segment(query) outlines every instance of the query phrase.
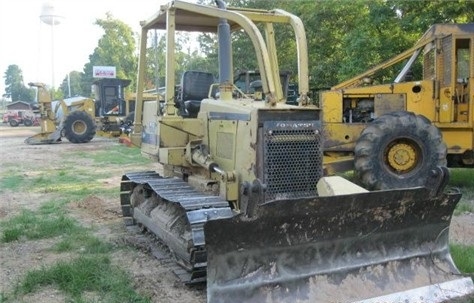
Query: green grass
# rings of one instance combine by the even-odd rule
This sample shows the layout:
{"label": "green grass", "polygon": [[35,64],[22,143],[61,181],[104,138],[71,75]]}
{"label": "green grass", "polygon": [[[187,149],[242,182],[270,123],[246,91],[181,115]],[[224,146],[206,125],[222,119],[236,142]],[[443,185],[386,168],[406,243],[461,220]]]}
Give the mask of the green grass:
{"label": "green grass", "polygon": [[474,168],[454,168],[450,170],[450,177],[449,186],[457,188],[461,191],[462,197],[460,201],[457,206],[454,214],[457,215],[467,212],[474,212]]}
{"label": "green grass", "polygon": [[[102,184],[96,180],[111,177],[111,172],[105,168],[110,167],[120,167],[133,164],[138,165],[142,165],[152,163],[142,156],[139,148],[130,148],[118,144],[109,146],[102,150],[71,152],[60,168],[43,169],[39,171],[30,170],[26,173],[20,170],[15,166],[10,167],[5,163],[8,168],[0,177],[0,193],[6,190],[15,191],[28,191],[38,193],[59,193],[63,196],[71,196],[71,198],[85,196],[105,191],[108,196],[112,191],[118,192],[118,189],[104,189]],[[78,166],[74,159],[87,159],[91,161],[90,165],[84,166]]]}
{"label": "green grass", "polygon": [[[35,292],[44,286],[56,287],[70,298],[72,302],[150,302],[147,298],[141,297],[133,290],[133,286],[126,272],[111,264],[108,255],[114,248],[112,244],[102,241],[93,235],[91,230],[81,226],[74,220],[67,216],[66,201],[52,201],[43,204],[37,211],[23,210],[20,214],[0,223],[2,242],[23,241],[57,237],[58,240],[49,250],[59,254],[65,252],[73,252],[77,257],[72,260],[62,261],[52,265],[29,271],[19,281],[12,294],[0,293],[0,303],[7,302],[17,302],[24,295]],[[90,292],[93,292],[94,300],[90,301]],[[87,293],[87,299],[84,298],[84,293]]]}
{"label": "green grass", "polygon": [[474,168],[451,168],[450,171],[451,175],[450,176],[450,185],[454,186],[463,187],[469,187],[474,189]]}
{"label": "green grass", "polygon": [[[474,212],[474,168],[452,168],[450,171],[450,177],[449,186],[457,188],[461,191],[462,197],[455,210],[454,215],[457,215],[468,212]],[[461,272],[470,275],[474,278],[474,246],[467,246],[455,244],[450,246],[451,254],[456,265]]]}
{"label": "green grass", "polygon": [[[110,178],[112,174],[108,167],[119,168],[125,165],[144,165],[152,162],[142,156],[139,148],[130,148],[118,144],[109,146],[102,150],[84,151],[69,153],[65,161],[61,162],[61,168],[56,168],[44,169],[36,171],[33,169],[26,172],[20,170],[15,166],[9,167],[0,176],[0,192],[11,191],[21,192],[26,191],[39,194],[46,193],[56,193],[63,198],[71,200],[76,200],[93,194],[97,195],[98,193],[110,197],[118,195],[118,191],[119,184],[114,187],[105,187],[97,180]],[[78,166],[74,159],[89,159],[91,163],[86,166]]]}
{"label": "green grass", "polygon": [[51,215],[44,215],[28,210],[23,210],[20,214],[6,221],[1,222],[2,230],[1,242],[11,242],[25,238],[31,240],[49,238],[55,237],[64,234],[69,234],[76,233],[82,229],[77,222],[63,214]]}
{"label": "green grass", "polygon": [[78,251],[83,254],[103,254],[111,252],[113,248],[112,244],[99,240],[97,237],[93,236],[89,233],[82,233],[71,236],[71,235],[65,236],[57,243],[52,247],[52,250],[58,253],[70,251]]}
{"label": "green grass", "polygon": [[82,151],[74,154],[78,157],[81,157],[91,159],[94,164],[105,165],[103,164],[112,165],[116,165],[145,164],[151,163],[150,160],[142,156],[139,148],[126,147],[122,145],[113,145],[109,146],[105,149],[91,153]]}
{"label": "green grass", "polygon": [[1,178],[0,183],[0,192],[6,189],[13,190],[14,190],[21,186],[25,178],[23,175],[16,173],[18,174],[11,174],[4,176]]}
{"label": "green grass", "polygon": [[14,293],[16,296],[23,295],[37,291],[41,286],[51,286],[56,287],[67,295],[75,302],[87,302],[82,296],[87,292],[89,298],[91,291],[98,302],[151,302],[147,299],[134,292],[133,285],[126,272],[116,266],[112,265],[110,259],[106,256],[81,256],[73,260],[59,262],[49,267],[29,271],[15,289]]}
{"label": "green grass", "polygon": [[463,273],[470,274],[474,279],[474,246],[467,246],[455,244],[450,246],[451,254],[459,270]]}
{"label": "green grass", "polygon": [[[45,170],[40,172],[36,175],[26,177],[20,172],[11,172],[9,176],[0,180],[0,192],[5,190],[16,191],[27,191],[35,193],[58,193],[62,197],[68,197],[72,200],[90,195],[99,193],[103,191],[103,185],[96,180],[111,176],[105,172],[97,172],[97,170],[86,168],[77,169],[69,168],[58,170]],[[118,193],[118,188],[114,190]],[[105,191],[110,190],[105,188]]]}
{"label": "green grass", "polygon": [[63,201],[51,201],[43,204],[36,212],[28,210],[23,210],[20,214],[0,223],[1,231],[1,242],[6,243],[21,240],[31,240],[52,238],[60,236],[60,240],[51,249],[56,252],[77,251],[84,253],[106,253],[111,251],[113,245],[101,241],[91,234],[90,230],[84,227],[80,226],[78,222],[69,217],[64,207],[67,202]]}
{"label": "green grass", "polygon": [[[110,261],[110,252],[121,248],[95,237],[92,229],[84,227],[69,215],[67,205],[73,201],[82,201],[90,195],[116,196],[118,204],[119,183],[114,186],[106,186],[99,180],[109,178],[125,165],[145,165],[152,162],[142,156],[139,148],[129,148],[117,143],[100,150],[70,152],[66,155],[58,155],[58,162],[48,167],[30,167],[18,166],[13,163],[2,163],[2,171],[0,175],[0,192],[29,192],[40,197],[46,192],[51,199],[35,210],[24,209],[16,215],[0,221],[0,242],[7,244],[16,241],[25,242],[42,239],[54,239],[47,250],[60,256],[64,253],[70,254],[69,259],[28,271],[24,276],[20,277],[14,289],[0,291],[0,303],[9,302],[22,302],[22,296],[38,291],[46,285],[58,289],[66,295],[66,302],[150,302],[147,298],[141,296],[136,293],[128,274]],[[87,165],[78,165],[79,162]]]}

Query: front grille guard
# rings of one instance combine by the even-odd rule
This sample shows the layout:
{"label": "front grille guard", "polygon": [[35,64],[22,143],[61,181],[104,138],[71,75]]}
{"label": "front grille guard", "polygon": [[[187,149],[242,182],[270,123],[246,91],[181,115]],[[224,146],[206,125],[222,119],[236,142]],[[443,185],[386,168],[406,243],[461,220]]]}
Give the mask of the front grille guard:
{"label": "front grille guard", "polygon": [[277,199],[284,199],[317,196],[316,183],[322,176],[323,169],[322,164],[322,143],[320,127],[321,124],[317,121],[267,121],[263,123],[263,146],[263,182],[265,185],[265,201],[269,201]]}

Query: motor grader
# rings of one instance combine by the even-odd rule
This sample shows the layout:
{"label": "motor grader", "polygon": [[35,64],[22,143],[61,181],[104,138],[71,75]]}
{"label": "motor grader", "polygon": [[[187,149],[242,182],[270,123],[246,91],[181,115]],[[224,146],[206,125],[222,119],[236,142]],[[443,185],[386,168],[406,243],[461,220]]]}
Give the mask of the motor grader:
{"label": "motor grader", "polygon": [[394,188],[424,184],[431,173],[432,169],[438,165],[474,167],[474,23],[468,24],[434,24],[413,47],[389,60],[378,65],[359,75],[335,86],[330,90],[321,93],[322,106],[326,137],[325,143],[326,167],[329,172],[352,168],[352,163],[356,174],[365,186],[371,189]]}
{"label": "motor grader", "polygon": [[109,78],[95,80],[92,87],[94,99],[86,98],[73,98],[69,100],[52,101],[50,96],[43,83],[30,83],[30,86],[36,87],[39,107],[41,132],[40,133],[26,139],[26,144],[48,144],[61,142],[63,136],[73,143],[86,143],[92,140],[96,135],[112,137],[118,137],[121,133],[121,128],[122,124],[126,123],[127,116],[133,111],[134,103],[124,96],[124,88],[130,84],[130,80]]}
{"label": "motor grader", "polygon": [[[207,282],[207,302],[421,302],[436,302],[464,298],[474,292],[472,278],[461,276],[449,254],[448,231],[453,210],[460,198],[460,192],[444,190],[449,175],[446,167],[436,167],[425,184],[418,187],[368,192],[341,178],[323,176],[323,122],[320,109],[308,100],[308,57],[304,25],[298,17],[280,9],[268,10],[229,8],[220,0],[216,0],[216,7],[175,0],[160,7],[158,12],[142,24],[135,119],[131,141],[141,146],[142,154],[158,162],[157,170],[130,172],[122,176],[120,201],[125,224],[138,226],[154,235],[165,245],[181,267],[179,277],[189,283]],[[181,30],[217,34],[219,57],[219,80],[214,84],[214,75],[204,71],[187,71],[181,75],[180,89],[176,91],[175,40]],[[262,83],[263,100],[243,92],[233,85],[233,60],[231,39],[233,31],[246,32],[254,48]],[[166,32],[166,88],[163,109],[158,101],[145,101],[142,95],[147,64],[148,32],[157,30]],[[293,31],[297,49],[299,102],[297,106],[286,104],[279,77],[278,58],[275,45],[276,28],[288,25]]]}

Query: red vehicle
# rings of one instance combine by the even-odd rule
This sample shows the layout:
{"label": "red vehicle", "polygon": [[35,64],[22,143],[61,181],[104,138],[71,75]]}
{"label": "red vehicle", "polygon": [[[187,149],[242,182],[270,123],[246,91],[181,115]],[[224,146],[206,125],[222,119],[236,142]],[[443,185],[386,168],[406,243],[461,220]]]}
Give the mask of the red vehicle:
{"label": "red vehicle", "polygon": [[24,124],[25,126],[29,126],[38,125],[38,120],[33,111],[29,110],[10,110],[6,112],[5,112],[3,116],[3,123],[7,123],[11,125],[9,126],[16,127],[20,125],[20,124]]}

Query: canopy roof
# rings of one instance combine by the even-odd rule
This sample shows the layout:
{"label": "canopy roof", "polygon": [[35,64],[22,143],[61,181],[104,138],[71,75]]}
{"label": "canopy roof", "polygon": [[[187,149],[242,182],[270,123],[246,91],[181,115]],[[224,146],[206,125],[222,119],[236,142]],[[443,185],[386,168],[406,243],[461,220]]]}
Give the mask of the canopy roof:
{"label": "canopy roof", "polygon": [[[222,18],[223,11],[217,7],[213,7],[186,2],[184,1],[176,0],[161,6],[159,11],[146,21],[141,22],[143,29],[166,29],[167,13],[168,10],[174,12],[175,18],[176,30],[181,31],[212,32],[216,32],[220,18]],[[277,23],[282,22],[288,23],[289,17],[275,11],[271,11],[254,9],[249,9],[228,7],[226,12],[232,12],[244,15],[249,18],[255,23],[264,22],[273,22]],[[232,30],[241,28],[238,24],[230,19],[227,20]]]}
{"label": "canopy roof", "polygon": [[432,39],[438,37],[452,34],[455,35],[470,34],[474,33],[474,23],[467,23],[463,24],[435,24],[430,27],[424,34],[420,40],[421,41],[428,39]]}

